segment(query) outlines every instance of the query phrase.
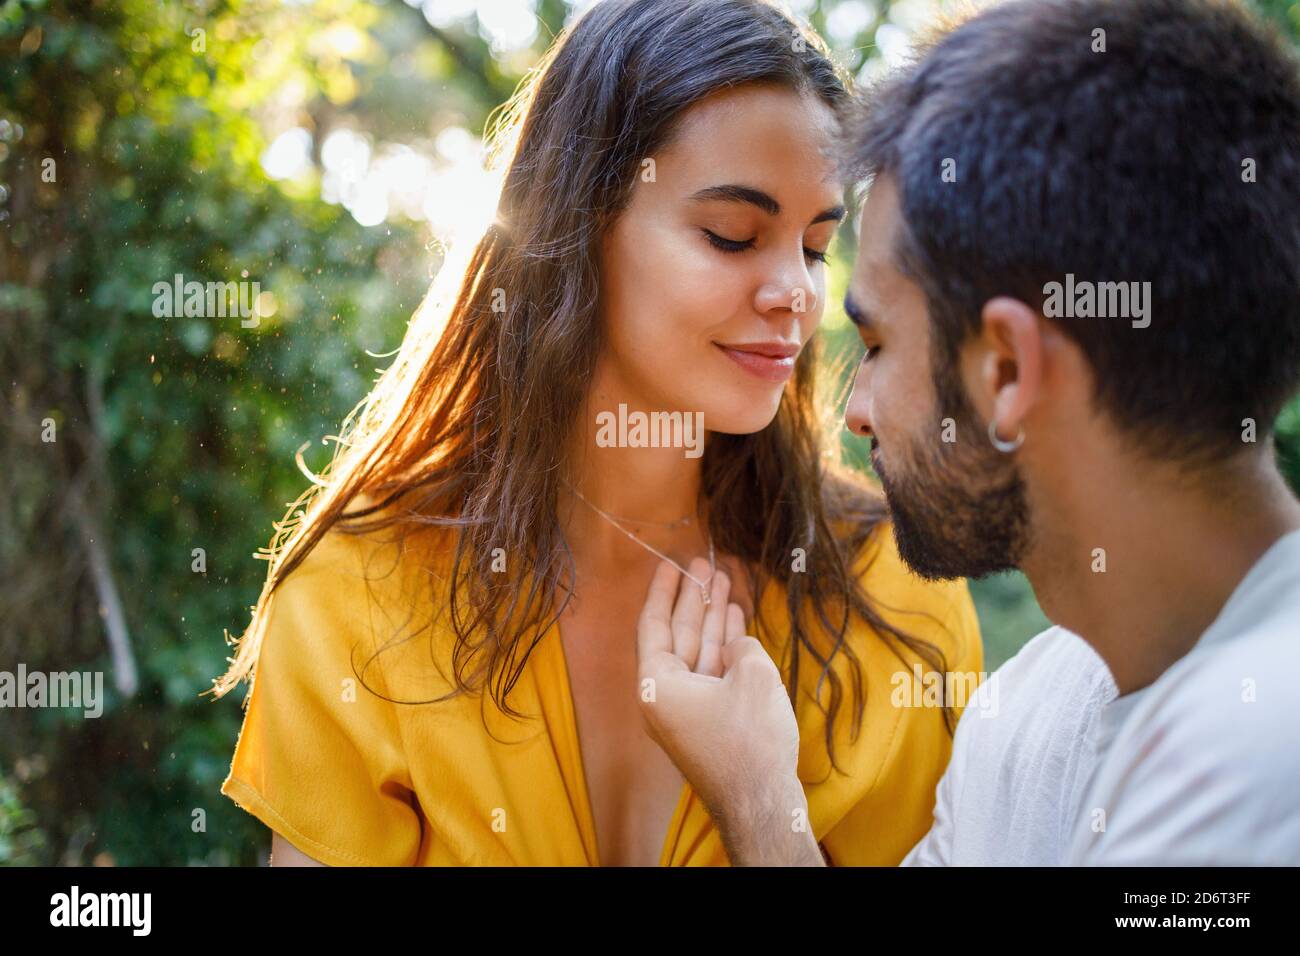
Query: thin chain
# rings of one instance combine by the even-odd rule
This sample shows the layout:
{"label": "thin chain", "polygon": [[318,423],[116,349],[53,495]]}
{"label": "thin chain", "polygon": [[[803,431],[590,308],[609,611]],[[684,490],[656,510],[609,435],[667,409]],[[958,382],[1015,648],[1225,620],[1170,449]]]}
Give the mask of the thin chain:
{"label": "thin chain", "polygon": [[621,525],[618,520],[592,503],[568,482],[564,481],[565,485],[581,500],[630,539],[669,563],[698,586],[701,591],[703,604],[707,606],[711,603],[709,588],[716,573],[716,563],[714,545],[711,534],[708,535],[710,574],[707,581],[701,581],[672,559],[644,541]]}
{"label": "thin chain", "polygon": [[596,507],[565,479],[564,484],[578,497],[595,510],[612,520],[638,525],[645,525],[674,529],[685,527],[690,524],[693,519],[689,514],[679,519],[667,522],[644,520],[636,520],[612,515]]}

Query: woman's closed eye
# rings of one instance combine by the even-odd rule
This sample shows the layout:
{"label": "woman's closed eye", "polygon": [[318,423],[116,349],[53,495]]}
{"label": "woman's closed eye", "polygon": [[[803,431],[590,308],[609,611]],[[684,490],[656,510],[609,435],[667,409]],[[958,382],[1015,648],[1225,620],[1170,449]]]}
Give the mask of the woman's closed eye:
{"label": "woman's closed eye", "polygon": [[[736,240],[725,238],[702,226],[702,231],[710,244],[721,251],[732,253],[739,253],[754,247],[755,237],[745,240]],[[823,251],[814,250],[804,246],[804,254],[809,260],[823,263],[827,262],[827,254]]]}

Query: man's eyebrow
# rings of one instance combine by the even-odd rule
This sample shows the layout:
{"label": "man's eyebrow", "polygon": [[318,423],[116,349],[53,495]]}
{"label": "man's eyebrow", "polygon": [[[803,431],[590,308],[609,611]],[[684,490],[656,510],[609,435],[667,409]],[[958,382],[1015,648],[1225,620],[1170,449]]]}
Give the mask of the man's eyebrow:
{"label": "man's eyebrow", "polygon": [[875,324],[871,316],[863,310],[850,293],[846,293],[844,300],[844,308],[846,315],[853,324],[865,330],[873,330]]}
{"label": "man's eyebrow", "polygon": [[[701,189],[690,197],[692,201],[724,201],[746,203],[756,206],[770,215],[775,216],[780,215],[781,207],[777,200],[762,190],[738,184],[724,184]],[[847,213],[843,205],[829,208],[820,213],[811,221],[810,225],[828,221],[841,221]]]}

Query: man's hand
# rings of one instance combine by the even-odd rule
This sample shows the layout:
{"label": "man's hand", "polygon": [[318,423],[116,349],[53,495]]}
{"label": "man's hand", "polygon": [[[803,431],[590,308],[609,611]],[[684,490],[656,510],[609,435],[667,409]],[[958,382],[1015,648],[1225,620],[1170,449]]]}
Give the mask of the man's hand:
{"label": "man's hand", "polygon": [[[723,571],[716,572],[707,608],[699,586],[666,562],[659,564],[638,625],[638,656],[641,709],[649,734],[671,758],[705,804],[719,829],[733,865],[823,865],[824,861],[808,822],[806,800],[798,778],[799,730],[778,669],[756,638],[745,635],[742,608],[729,601],[730,581]],[[698,558],[688,570],[699,579],[708,576],[709,564]]]}

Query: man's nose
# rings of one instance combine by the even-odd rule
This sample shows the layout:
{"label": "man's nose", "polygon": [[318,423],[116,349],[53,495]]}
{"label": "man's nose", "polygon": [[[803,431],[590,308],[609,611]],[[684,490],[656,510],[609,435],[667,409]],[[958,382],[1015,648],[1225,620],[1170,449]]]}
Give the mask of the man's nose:
{"label": "man's nose", "polygon": [[868,437],[873,437],[870,409],[870,394],[864,368],[858,368],[845,410],[845,425],[853,434]]}

